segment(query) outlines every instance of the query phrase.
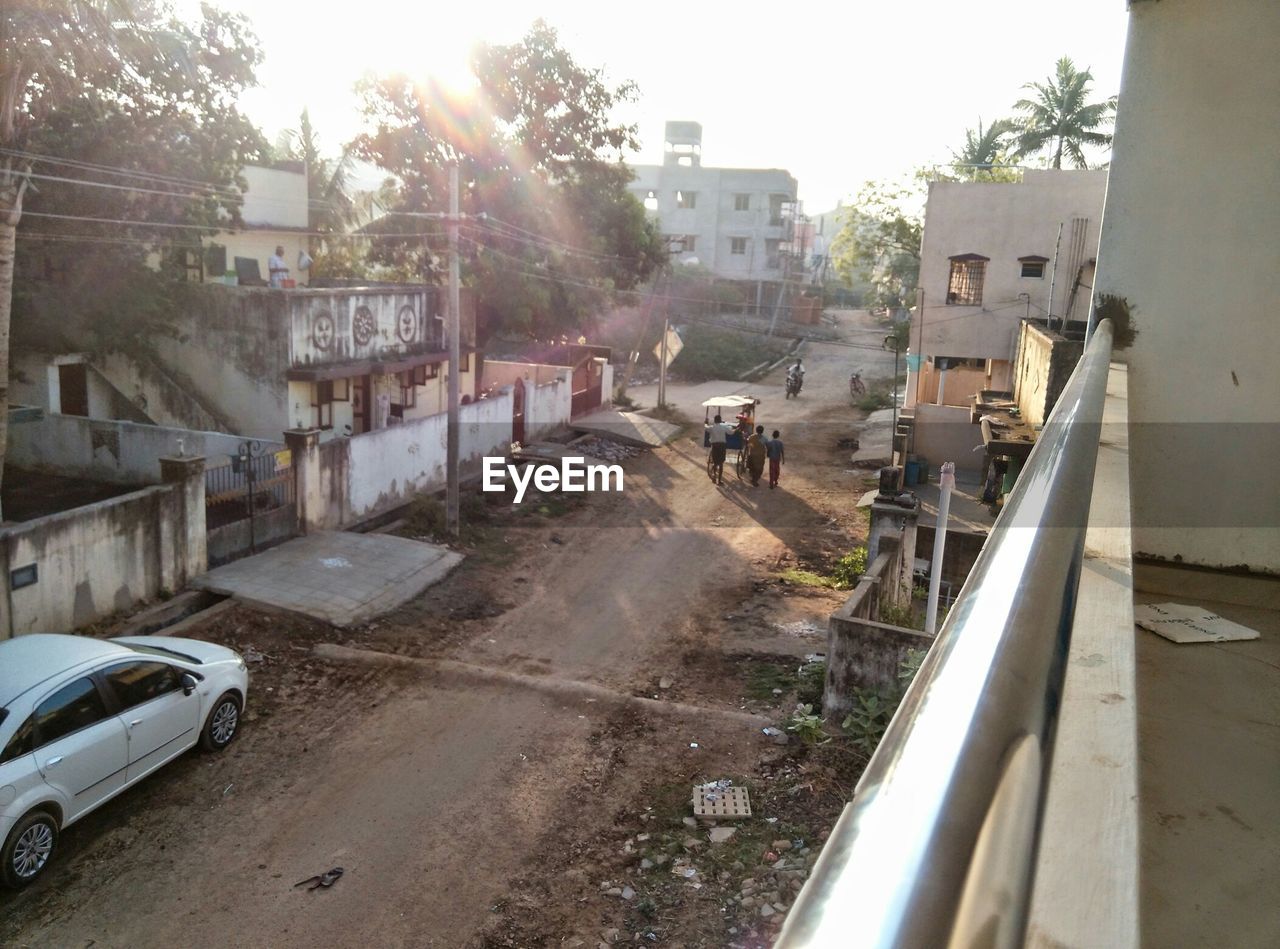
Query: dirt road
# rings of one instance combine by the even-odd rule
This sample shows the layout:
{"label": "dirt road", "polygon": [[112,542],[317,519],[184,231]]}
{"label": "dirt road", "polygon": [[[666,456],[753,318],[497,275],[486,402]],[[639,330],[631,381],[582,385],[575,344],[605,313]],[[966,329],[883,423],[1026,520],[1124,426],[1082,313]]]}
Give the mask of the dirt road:
{"label": "dirt road", "polygon": [[[637,909],[660,904],[656,882],[633,906],[602,895],[601,879],[631,822],[652,820],[662,800],[687,798],[691,780],[731,774],[744,781],[807,773],[807,792],[780,803],[821,823],[848,796],[856,771],[795,759],[724,710],[752,710],[780,718],[791,687],[750,694],[764,656],[784,664],[824,646],[826,617],[844,594],[778,580],[785,568],[819,568],[855,544],[866,523],[853,507],[867,473],[849,471],[839,440],[855,431],[846,382],[853,367],[869,378],[888,374],[892,354],[835,344],[807,344],[805,389],[798,401],[783,400],[781,369],[759,385],[719,385],[719,392],[748,389],[763,400],[760,422],[783,430],[788,460],[780,492],[732,481],[719,489],[706,478],[699,430],[627,464],[626,492],[573,502],[535,498],[524,512],[494,511],[456,575],[387,619],[349,633],[238,608],[190,634],[259,649],[245,733],[223,756],[189,755],[67,832],[56,866],[29,892],[0,895],[0,944],[24,946],[335,946],[596,945],[612,929],[647,926],[670,944],[717,945],[757,932],[725,922],[724,909],[679,903],[669,920]],[[338,665],[315,658],[310,647],[325,641],[417,656],[431,656],[701,705],[703,717],[649,718],[535,689],[467,685],[427,670]],[[292,884],[338,865],[347,872],[331,890],[304,892]],[[844,325],[847,341],[877,345],[884,331],[852,316]],[[670,399],[701,421],[699,389],[672,385]],[[761,856],[744,852],[722,868],[722,882]]]}

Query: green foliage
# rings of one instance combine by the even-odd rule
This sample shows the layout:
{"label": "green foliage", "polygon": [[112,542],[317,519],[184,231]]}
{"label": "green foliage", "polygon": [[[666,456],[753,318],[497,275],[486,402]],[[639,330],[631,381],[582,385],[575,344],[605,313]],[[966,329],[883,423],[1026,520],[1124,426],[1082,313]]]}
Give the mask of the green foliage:
{"label": "green foliage", "polygon": [[837,589],[850,589],[855,586],[867,569],[867,547],[858,547],[837,560],[832,571],[832,578]]}
{"label": "green foliage", "polygon": [[796,673],[796,692],[798,701],[815,709],[821,709],[827,666],[825,659],[803,663]]}
{"label": "green foliage", "polygon": [[891,394],[883,388],[877,388],[870,391],[855,404],[864,411],[870,412],[889,407],[893,404]]}
{"label": "green foliage", "polygon": [[[188,264],[199,269],[207,226],[239,218],[240,168],[262,156],[265,140],[236,107],[244,89],[252,85],[261,54],[244,18],[205,6],[194,20],[179,20],[157,5],[58,3],[39,5],[41,12],[6,16],[5,25],[22,56],[3,64],[6,80],[18,83],[11,130],[0,128],[0,144],[33,152],[207,183],[200,194],[158,183],[147,189],[153,192],[177,191],[181,198],[118,188],[83,187],[59,182],[40,182],[26,193],[13,276],[13,323],[21,342],[86,349],[124,348],[139,353],[155,333],[172,333],[167,315],[184,305]],[[0,188],[28,170],[11,158],[0,158]],[[119,186],[119,176],[61,168],[56,173]],[[35,217],[36,213],[130,221],[123,224]],[[147,265],[151,252],[159,252],[161,272]],[[8,295],[7,273],[0,272],[0,293]]]}
{"label": "green foliage", "polygon": [[821,716],[815,713],[812,705],[803,703],[798,705],[785,724],[786,730],[795,734],[808,744],[816,744],[827,740],[824,729]]}
{"label": "green foliage", "polygon": [[796,687],[798,679],[795,673],[780,665],[768,662],[755,662],[749,667],[745,687],[745,693],[749,698],[767,701],[773,699],[775,688],[785,694]]}
{"label": "green foliage", "polygon": [[841,723],[841,729],[858,749],[868,755],[874,751],[888,726],[896,707],[896,702],[892,703],[874,689],[854,688],[854,707]]}
{"label": "green foliage", "polygon": [[954,173],[961,179],[973,181],[1010,182],[1020,180],[1017,169],[1004,167],[1007,163],[1010,142],[1017,129],[1015,123],[1008,119],[998,119],[985,128],[980,117],[976,129],[968,129],[965,133],[965,143],[959,152],[952,152]]}
{"label": "green foliage", "polygon": [[870,755],[878,745],[927,653],[925,650],[908,649],[904,658],[899,665],[897,688],[886,692],[874,689],[854,688],[854,707],[841,723],[841,731],[851,739],[854,745],[865,754]]}
{"label": "green foliage", "polygon": [[1029,156],[1049,149],[1051,168],[1061,168],[1064,155],[1078,168],[1088,168],[1085,148],[1110,149],[1112,136],[1107,130],[1114,119],[1117,97],[1089,103],[1093,78],[1089,69],[1078,70],[1070,58],[1064,56],[1056,63],[1054,75],[1042,83],[1032,82],[1022,87],[1034,93],[1017,101],[1013,107],[1020,115],[1017,121],[1016,148],[1019,156]]}
{"label": "green foliage", "polygon": [[781,579],[797,585],[831,588],[835,588],[835,581],[831,578],[806,569],[789,567],[783,570],[780,575]]}
{"label": "green foliage", "polygon": [[832,242],[832,255],[837,275],[851,285],[867,284],[871,292],[863,302],[892,306],[908,306],[918,281],[924,196],[921,177],[918,173],[909,181],[898,183],[868,181],[854,200],[853,209]]}
{"label": "green foliage", "polygon": [[878,620],[883,623],[904,628],[923,629],[923,618],[917,619],[913,605],[909,602],[902,605],[898,605],[890,603],[881,603],[878,609]]}
{"label": "green foliage", "polygon": [[682,328],[683,348],[677,361],[672,364],[672,374],[689,381],[701,381],[713,379],[736,379],[759,364],[781,358],[787,350],[788,342],[763,337],[754,333],[697,324],[691,324]]}
{"label": "green foliage", "polygon": [[[472,59],[477,89],[466,96],[401,75],[367,80],[361,87],[366,129],[352,144],[355,155],[384,169],[398,182],[388,196],[390,209],[414,212],[447,207],[448,168],[455,163],[461,167],[463,212],[491,216],[465,234],[465,279],[477,289],[478,334],[482,342],[493,332],[544,339],[588,329],[615,289],[632,290],[667,260],[664,243],[638,201],[626,190],[632,174],[620,160],[623,153],[636,147],[635,126],[615,123],[610,114],[637,96],[632,83],[611,87],[602,83],[600,70],[583,67],[561,46],[556,31],[539,19],[516,44],[481,46]],[[367,228],[373,234],[422,233],[422,237],[375,240],[370,254],[376,264],[437,279],[442,272],[443,244],[438,223],[394,215]]]}

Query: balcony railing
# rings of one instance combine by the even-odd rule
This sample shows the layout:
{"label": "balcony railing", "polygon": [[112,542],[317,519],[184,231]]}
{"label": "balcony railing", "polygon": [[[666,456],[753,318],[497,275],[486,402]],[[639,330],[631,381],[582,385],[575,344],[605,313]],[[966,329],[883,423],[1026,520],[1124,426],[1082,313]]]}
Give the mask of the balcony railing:
{"label": "balcony railing", "polygon": [[851,947],[1021,946],[1024,939],[1038,837],[1071,633],[1111,352],[1112,326],[1103,320],[1077,366],[933,646],[829,838],[775,945],[785,949]]}

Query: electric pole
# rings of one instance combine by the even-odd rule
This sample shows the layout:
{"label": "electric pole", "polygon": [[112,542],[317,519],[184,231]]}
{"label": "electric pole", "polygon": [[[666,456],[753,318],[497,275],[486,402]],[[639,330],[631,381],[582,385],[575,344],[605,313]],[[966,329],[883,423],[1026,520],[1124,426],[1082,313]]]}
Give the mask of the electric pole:
{"label": "electric pole", "polygon": [[460,265],[458,243],[459,217],[459,170],[456,164],[450,168],[450,188],[448,224],[448,237],[450,258],[448,312],[449,357],[447,439],[447,483],[446,526],[450,534],[456,537],[460,533],[459,460],[460,432],[459,402],[460,396],[459,366],[461,361],[460,350]]}

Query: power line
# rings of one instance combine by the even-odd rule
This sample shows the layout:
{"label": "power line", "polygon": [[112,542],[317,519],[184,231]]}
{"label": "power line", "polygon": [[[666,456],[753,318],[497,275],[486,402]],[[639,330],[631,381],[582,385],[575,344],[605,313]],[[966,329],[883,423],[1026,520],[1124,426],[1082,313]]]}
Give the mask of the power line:
{"label": "power line", "polygon": [[442,236],[444,232],[436,231],[384,234],[340,233],[278,228],[236,228],[230,221],[223,225],[210,225],[132,220],[116,218],[103,218],[45,212],[24,211],[22,216],[83,222],[120,225],[143,228],[150,227],[213,231],[219,233],[252,233],[256,231],[274,231],[285,230],[297,236],[312,236],[330,239],[359,239],[372,240],[396,238],[420,238],[426,236]]}

